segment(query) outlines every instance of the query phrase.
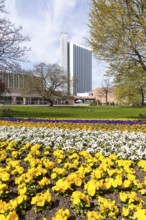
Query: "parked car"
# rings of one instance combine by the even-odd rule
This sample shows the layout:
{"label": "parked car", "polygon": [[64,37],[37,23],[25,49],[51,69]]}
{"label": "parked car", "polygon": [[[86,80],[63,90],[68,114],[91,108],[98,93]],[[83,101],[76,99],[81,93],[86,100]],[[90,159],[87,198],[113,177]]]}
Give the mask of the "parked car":
{"label": "parked car", "polygon": [[76,103],[82,103],[82,100],[76,100]]}

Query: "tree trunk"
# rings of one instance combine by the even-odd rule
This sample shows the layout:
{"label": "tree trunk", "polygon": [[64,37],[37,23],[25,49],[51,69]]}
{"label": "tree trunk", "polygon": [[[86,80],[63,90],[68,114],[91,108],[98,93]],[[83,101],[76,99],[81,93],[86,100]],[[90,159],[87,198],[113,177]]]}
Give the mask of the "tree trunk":
{"label": "tree trunk", "polygon": [[144,106],[144,90],[145,89],[141,88],[141,105]]}
{"label": "tree trunk", "polygon": [[106,106],[108,103],[108,92],[106,91],[105,95],[106,101]]}
{"label": "tree trunk", "polygon": [[53,101],[50,99],[48,99],[49,105],[51,108],[53,105]]}

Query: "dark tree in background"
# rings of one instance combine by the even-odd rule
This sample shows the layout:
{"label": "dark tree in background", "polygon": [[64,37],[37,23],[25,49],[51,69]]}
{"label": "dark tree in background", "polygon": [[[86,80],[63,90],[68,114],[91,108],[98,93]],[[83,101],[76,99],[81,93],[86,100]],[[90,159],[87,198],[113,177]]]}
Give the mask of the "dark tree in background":
{"label": "dark tree in background", "polygon": [[2,66],[6,68],[7,69],[13,70],[18,61],[23,61],[24,59],[25,52],[29,50],[24,46],[22,46],[22,42],[23,43],[29,40],[30,39],[26,36],[24,36],[20,33],[22,29],[22,27],[17,27],[8,20],[5,17],[6,14],[5,9],[5,0],[0,0],[0,66]]}
{"label": "dark tree in background", "polygon": [[6,91],[6,87],[4,81],[3,83],[2,79],[0,79],[0,98],[2,94]]}

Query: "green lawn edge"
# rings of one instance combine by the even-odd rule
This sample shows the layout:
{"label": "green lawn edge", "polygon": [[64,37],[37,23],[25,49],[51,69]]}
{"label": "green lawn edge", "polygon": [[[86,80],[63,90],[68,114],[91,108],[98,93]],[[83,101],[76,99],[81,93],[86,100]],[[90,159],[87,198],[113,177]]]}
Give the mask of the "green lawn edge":
{"label": "green lawn edge", "polygon": [[41,118],[60,119],[142,119],[146,120],[146,107],[138,107],[110,106],[55,106],[51,107],[47,106],[0,106],[0,110],[7,109],[12,110],[12,112],[8,115],[4,115],[4,117],[12,117],[33,118]]}

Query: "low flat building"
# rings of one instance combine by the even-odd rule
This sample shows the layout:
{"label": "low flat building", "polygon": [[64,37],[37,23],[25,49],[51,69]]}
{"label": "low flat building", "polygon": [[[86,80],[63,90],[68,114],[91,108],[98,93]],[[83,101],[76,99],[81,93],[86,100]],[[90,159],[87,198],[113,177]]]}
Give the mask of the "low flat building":
{"label": "low flat building", "polygon": [[[106,104],[106,93],[103,88],[97,88],[92,91],[93,95],[95,98],[97,102],[97,104]],[[107,103],[112,105],[117,104],[117,100],[116,100],[114,92],[114,88],[110,88],[108,89],[107,98]]]}
{"label": "low flat building", "polygon": [[[0,102],[1,104],[14,105],[19,105],[17,104],[24,105],[40,105],[49,104],[49,102],[45,99],[40,96],[40,95],[29,91],[28,85],[27,81],[28,81],[30,76],[27,73],[27,75],[24,73],[14,73],[4,72],[0,72],[0,77],[4,83],[6,88],[6,90],[0,97]],[[74,103],[74,97],[72,96],[68,97],[62,96],[54,96],[54,101],[53,99],[54,104],[58,105],[67,104],[73,105]]]}

